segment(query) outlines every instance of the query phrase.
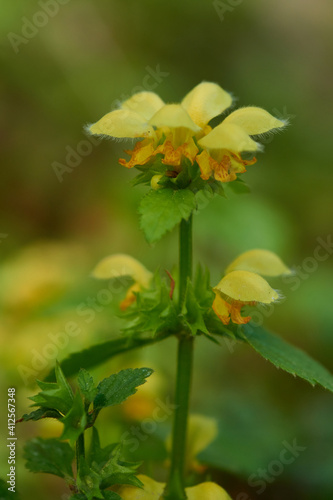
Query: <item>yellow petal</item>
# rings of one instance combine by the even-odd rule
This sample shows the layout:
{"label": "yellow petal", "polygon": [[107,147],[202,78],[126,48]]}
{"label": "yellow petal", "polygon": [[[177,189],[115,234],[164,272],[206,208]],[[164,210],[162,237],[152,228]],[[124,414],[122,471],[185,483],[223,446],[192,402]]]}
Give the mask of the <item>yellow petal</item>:
{"label": "yellow petal", "polygon": [[231,305],[226,302],[220,295],[219,293],[216,293],[213,303],[212,307],[215,313],[219,318],[222,322],[223,324],[228,325],[230,321],[230,319]]}
{"label": "yellow petal", "polygon": [[223,121],[225,123],[237,125],[243,129],[248,135],[256,135],[268,132],[275,129],[284,127],[287,123],[287,121],[283,121],[276,118],[264,109],[257,107],[244,107],[233,112]]}
{"label": "yellow petal", "polygon": [[140,475],[137,476],[144,485],[143,489],[138,488],[133,486],[129,486],[125,485],[120,487],[117,492],[123,500],[159,500],[163,493],[166,484],[157,482],[147,476],[138,474]]}
{"label": "yellow petal", "polygon": [[[143,489],[131,486],[121,486],[117,491],[117,492],[123,500],[163,500],[162,496],[166,484],[157,482],[145,475],[138,475],[138,477],[144,485]],[[188,500],[232,500],[231,498],[223,488],[212,482],[204,482],[192,487],[186,488],[185,492]]]}
{"label": "yellow petal", "polygon": [[213,418],[198,414],[192,414],[189,418],[188,424],[187,439],[187,446],[186,457],[188,462],[191,463],[200,452],[207,448],[210,443],[217,437],[218,431],[217,421]]}
{"label": "yellow petal", "polygon": [[164,102],[157,94],[153,92],[144,91],[135,94],[130,98],[123,102],[121,106],[122,109],[127,109],[136,113],[140,115],[147,121],[161,108],[164,106]]}
{"label": "yellow petal", "polygon": [[91,134],[98,135],[105,135],[118,138],[125,138],[148,137],[153,134],[153,129],[141,115],[127,109],[119,109],[109,113],[104,116],[97,122],[89,126],[88,130]]}
{"label": "yellow petal", "polygon": [[204,137],[198,141],[203,148],[214,149],[225,149],[232,152],[237,153],[245,151],[256,151],[261,148],[241,127],[233,124],[226,124],[224,120],[221,124],[216,127]]}
{"label": "yellow petal", "polygon": [[195,124],[185,109],[181,105],[177,104],[167,104],[154,114],[154,115],[149,121],[150,125],[160,128],[167,127],[171,129],[181,127],[197,132],[201,130],[199,126]]}
{"label": "yellow petal", "polygon": [[201,127],[204,127],[211,119],[220,114],[232,104],[232,96],[218,85],[210,82],[202,82],[186,95],[181,104],[187,111],[194,122]]}
{"label": "yellow petal", "polygon": [[197,485],[193,487],[186,488],[185,491],[187,496],[187,500],[232,500],[231,498],[224,489],[215,483],[211,482],[205,482]]}
{"label": "yellow petal", "polygon": [[226,274],[235,270],[244,270],[259,274],[263,276],[277,276],[289,274],[293,273],[274,252],[262,249],[253,249],[243,253],[239,256],[230,264],[226,270]]}
{"label": "yellow petal", "polygon": [[269,285],[266,280],[257,274],[252,272],[240,270],[235,270],[227,274],[213,290],[221,293],[223,297],[229,298],[244,303],[255,302],[266,303],[270,303],[279,299],[279,294],[273,289]]}
{"label": "yellow petal", "polygon": [[101,260],[94,269],[92,273],[92,276],[99,279],[109,279],[126,276],[130,276],[135,282],[148,289],[152,277],[152,273],[145,268],[141,263],[129,255],[123,254],[116,254],[107,257]]}
{"label": "yellow petal", "polygon": [[142,141],[138,141],[135,145],[134,150],[126,150],[124,151],[132,157],[128,162],[124,159],[119,159],[119,164],[128,168],[132,168],[138,165],[144,165],[149,162],[153,155],[155,150],[153,143],[150,139],[145,139]]}

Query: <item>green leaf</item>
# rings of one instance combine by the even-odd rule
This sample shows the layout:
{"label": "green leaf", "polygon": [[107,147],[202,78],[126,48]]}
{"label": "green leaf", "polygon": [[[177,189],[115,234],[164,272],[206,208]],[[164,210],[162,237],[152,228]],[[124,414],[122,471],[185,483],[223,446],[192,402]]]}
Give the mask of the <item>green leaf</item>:
{"label": "green leaf", "polygon": [[125,369],[116,374],[112,374],[110,377],[106,378],[100,382],[97,388],[97,394],[94,400],[94,409],[98,409],[119,404],[126,400],[130,396],[136,392],[136,388],[146,382],[146,378],[150,376],[153,372],[153,370],[149,368],[137,368],[135,369]]}
{"label": "green leaf", "polygon": [[253,325],[250,323],[242,328],[243,339],[256,350],[259,354],[279,368],[295,376],[296,375],[314,385],[318,384],[333,392],[333,375],[324,367],[299,348],[293,346],[277,336],[268,332],[261,327]]}
{"label": "green leaf", "polygon": [[77,485],[80,492],[85,494],[87,500],[91,500],[104,498],[100,488],[101,477],[100,473],[93,470],[86,464],[84,457],[80,457],[79,470],[77,481]]}
{"label": "green leaf", "polygon": [[121,447],[119,444],[114,450],[112,456],[109,460],[103,467],[100,472],[102,480],[101,487],[102,489],[107,488],[113,485],[120,484],[126,484],[138,487],[142,487],[142,483],[135,475],[136,469],[142,464],[138,463],[131,463],[122,461],[120,457],[121,453]]}
{"label": "green leaf", "polygon": [[109,461],[112,456],[115,449],[118,445],[117,444],[108,444],[105,448],[101,448],[99,435],[96,427],[93,427],[92,433],[92,437],[88,456],[87,458],[89,466],[95,470],[99,470]]}
{"label": "green leaf", "polygon": [[186,293],[182,310],[183,319],[185,323],[188,327],[193,335],[194,335],[199,331],[206,333],[209,333],[206,327],[203,317],[202,311],[194,292],[193,285],[189,279],[187,283]]}
{"label": "green leaf", "polygon": [[64,478],[73,478],[72,466],[72,462],[74,459],[74,452],[68,443],[62,442],[56,439],[48,439],[36,438],[26,443],[24,450],[24,457],[26,461],[26,468],[32,472],[40,472],[52,474]]}
{"label": "green leaf", "polygon": [[97,429],[93,426],[93,431],[90,449],[88,454],[87,461],[91,471],[99,474],[100,478],[100,487],[103,489],[115,484],[131,484],[135,486],[141,486],[141,482],[135,477],[135,472],[140,463],[131,463],[125,462],[120,459],[120,455],[121,449],[118,443],[109,445],[104,448],[101,448],[99,435]]}
{"label": "green leaf", "polygon": [[65,377],[58,363],[57,362],[55,369],[56,383],[52,383],[40,381],[37,382],[42,391],[35,396],[28,398],[35,402],[33,406],[38,406],[45,407],[57,410],[63,414],[66,414],[72,406],[74,396],[72,390]]}
{"label": "green leaf", "polygon": [[62,440],[69,439],[71,444],[73,446],[80,435],[84,432],[87,421],[87,417],[86,413],[81,396],[79,392],[77,392],[74,398],[72,407],[65,417],[61,421],[64,425],[64,429],[61,438]]}
{"label": "green leaf", "polygon": [[49,408],[42,407],[28,414],[24,414],[20,421],[28,421],[30,420],[37,421],[43,418],[53,418],[58,419],[62,418],[62,415],[57,410]]}
{"label": "green leaf", "polygon": [[102,493],[104,497],[105,500],[121,500],[121,497],[115,492],[108,490],[104,490]]}
{"label": "green leaf", "polygon": [[171,230],[183,219],[187,220],[196,207],[195,197],[193,192],[189,189],[173,190],[169,188],[164,188],[160,190],[151,190],[144,196],[140,203],[139,212],[141,216],[140,225],[144,232],[146,238],[149,243],[157,242],[166,232]]}
{"label": "green leaf", "polygon": [[94,382],[93,378],[89,373],[88,371],[82,368],[81,368],[79,372],[77,382],[80,390],[85,400],[85,402],[88,406],[92,402],[96,395],[97,390],[94,384]]}
{"label": "green leaf", "polygon": [[243,179],[237,178],[238,179],[229,183],[228,184],[228,188],[229,188],[236,194],[247,194],[251,192],[251,191],[250,187],[242,180]]}
{"label": "green leaf", "polygon": [[[141,347],[156,343],[170,335],[171,334],[165,334],[152,338],[130,338],[126,337],[112,340],[99,344],[93,346],[80,352],[71,354],[68,358],[63,361],[60,366],[64,374],[68,377],[75,375],[82,368],[88,369],[101,364],[107,360],[121,353]],[[54,371],[51,371],[46,377],[45,381],[53,381],[55,377]]]}
{"label": "green leaf", "polygon": [[[153,336],[162,331],[162,335],[167,336],[174,332],[179,331],[179,323],[178,312],[175,300],[170,297],[170,284],[166,284],[165,280],[161,280],[158,272],[155,272],[153,287],[148,290],[143,290],[137,294],[137,300],[126,312],[123,316],[126,322],[122,330],[128,335],[134,335],[137,333],[151,332]],[[167,329],[170,333],[166,334]]]}

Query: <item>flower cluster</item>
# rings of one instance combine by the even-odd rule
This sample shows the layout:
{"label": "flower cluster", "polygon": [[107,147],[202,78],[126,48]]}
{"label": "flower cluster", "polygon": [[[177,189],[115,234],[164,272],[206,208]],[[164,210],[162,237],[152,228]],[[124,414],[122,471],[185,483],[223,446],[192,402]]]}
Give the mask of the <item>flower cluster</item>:
{"label": "flower cluster", "polygon": [[212,119],[227,110],[232,104],[232,96],[218,85],[210,82],[202,82],[186,95],[180,104],[167,104],[155,93],[146,91],[137,93],[122,103],[120,108],[105,115],[97,122],[89,126],[88,130],[91,134],[121,138],[142,139],[135,143],[134,149],[125,151],[131,157],[128,161],[120,158],[119,163],[127,168],[151,166],[156,162],[160,162],[167,167],[166,176],[177,177],[186,161],[192,165],[196,162],[200,170],[200,175],[203,180],[214,179],[221,182],[229,182],[235,180],[238,174],[246,171],[246,166],[257,161],[253,156],[250,160],[243,159],[241,154],[247,152],[253,154],[263,148],[252,137],[280,129],[286,125],[286,121],[277,119],[260,107],[244,107],[230,113],[220,124],[213,128],[208,124]]}

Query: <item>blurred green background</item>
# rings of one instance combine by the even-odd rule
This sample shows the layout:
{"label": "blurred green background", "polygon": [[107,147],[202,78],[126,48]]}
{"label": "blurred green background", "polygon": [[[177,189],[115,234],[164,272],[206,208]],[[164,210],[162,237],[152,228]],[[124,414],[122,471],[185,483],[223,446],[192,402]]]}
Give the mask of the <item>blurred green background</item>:
{"label": "blurred green background", "polygon": [[[22,378],[22,366],[31,368],[32,359],[50,342],[49,335],[61,331],[68,320],[79,323],[82,334],[73,338],[43,366],[37,376],[41,378],[54,363],[54,357],[62,358],[93,343],[120,335],[115,305],[99,308],[90,324],[76,312],[96,296],[102,285],[89,277],[92,268],[103,256],[117,252],[131,253],[153,271],[157,267],[171,269],[177,259],[177,235],[173,232],[153,248],[148,246],[138,227],[137,205],[146,189],[129,186],[134,174],[116,163],[127,144],[110,140],[91,144],[84,133],[84,125],[97,120],[122,100],[149,84],[168,102],[178,101],[201,80],[215,81],[236,96],[238,106],[258,105],[277,116],[291,119],[289,129],[264,141],[266,150],[244,177],[253,193],[214,200],[195,217],[195,259],[211,268],[213,285],[220,279],[224,268],[239,252],[258,246],[276,251],[288,265],[296,267],[299,279],[291,283],[276,283],[287,299],[272,312],[263,310],[257,318],[288,340],[301,347],[333,371],[332,247],[332,152],[333,6],[330,0],[183,1],[123,0],[71,0],[59,2],[21,0],[1,5],[1,132],[2,166],[0,230],[1,270],[0,298],[3,318],[1,328],[1,403],[4,428],[7,387],[16,386],[18,416],[27,411],[34,377]],[[210,474],[237,500],[288,498],[326,500],[333,498],[333,400],[330,394],[278,371],[244,346],[212,345],[199,339],[196,354],[192,404],[193,411],[218,419],[220,431],[218,441],[202,453],[202,460],[213,467]],[[24,423],[19,427],[17,488],[23,500],[38,498],[66,498],[62,480],[52,477],[26,473],[21,450],[26,438],[36,435],[60,435],[57,425]],[[157,369],[155,388],[163,397],[173,392],[175,342],[171,341],[111,362],[95,371],[96,379],[122,367],[147,365]],[[111,411],[101,426],[108,442],[121,428],[136,417],[131,412],[118,415]],[[286,444],[295,442],[306,449],[280,472],[273,466]],[[264,492],[260,494],[249,478],[272,467]],[[0,452],[1,478],[8,473],[3,431]],[[322,260],[315,259],[317,245],[321,245]],[[59,163],[67,168],[59,181]],[[164,479],[162,465],[155,476]]]}

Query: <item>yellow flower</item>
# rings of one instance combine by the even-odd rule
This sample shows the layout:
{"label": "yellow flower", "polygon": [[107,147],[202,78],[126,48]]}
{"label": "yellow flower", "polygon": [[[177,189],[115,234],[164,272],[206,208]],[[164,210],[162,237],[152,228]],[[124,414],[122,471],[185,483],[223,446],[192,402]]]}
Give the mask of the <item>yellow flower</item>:
{"label": "yellow flower", "polygon": [[123,277],[130,277],[134,280],[134,284],[130,287],[124,300],[121,302],[120,307],[123,310],[127,309],[136,299],[135,292],[139,292],[143,288],[149,288],[149,287],[153,274],[149,271],[138,261],[129,255],[123,254],[116,254],[104,258],[97,264],[92,273],[92,276],[99,279],[111,279]]}
{"label": "yellow flower", "polygon": [[278,276],[292,274],[292,272],[274,252],[263,249],[254,249],[245,252],[238,256],[227,268],[225,272],[227,274],[232,271],[237,270],[244,270],[254,272],[263,276],[277,277]]}
{"label": "yellow flower", "polygon": [[231,318],[233,323],[240,324],[244,324],[250,321],[251,316],[241,317],[241,310],[244,305],[269,304],[278,300],[280,296],[278,292],[271,288],[267,281],[261,275],[273,277],[293,273],[282,261],[277,255],[270,251],[260,249],[256,249],[245,252],[236,258],[227,268],[226,274],[213,290],[215,293],[215,298],[212,306],[215,313],[225,325],[229,324]]}
{"label": "yellow flower", "polygon": [[[142,482],[144,486],[143,489],[131,486],[122,486],[117,492],[123,500],[163,500],[162,496],[164,491],[165,485],[164,483],[159,483],[148,477],[143,475],[138,475],[138,477]],[[223,488],[212,482],[204,482],[192,487],[189,487],[185,489],[188,500],[231,500],[231,498]]]}
{"label": "yellow flower", "polygon": [[254,163],[256,159],[246,161],[241,158],[241,153],[246,152],[254,153],[262,148],[250,136],[263,134],[285,126],[286,122],[275,118],[263,109],[255,107],[245,107],[232,112],[222,123],[213,129],[208,124],[210,120],[228,109],[232,103],[232,96],[218,85],[210,82],[202,82],[186,95],[180,104],[165,104],[157,94],[145,91],[137,93],[123,103],[120,108],[105,115],[97,122],[88,127],[89,133],[120,138],[143,138],[135,144],[134,149],[125,151],[132,157],[129,161],[119,159],[120,164],[129,168],[152,164],[156,155],[160,153],[162,163],[172,168],[172,172],[177,175],[181,169],[183,159],[187,158],[192,164],[197,160],[201,173],[202,179],[206,180],[213,176],[217,181],[226,182],[234,180],[237,173],[245,172],[248,164]]}

